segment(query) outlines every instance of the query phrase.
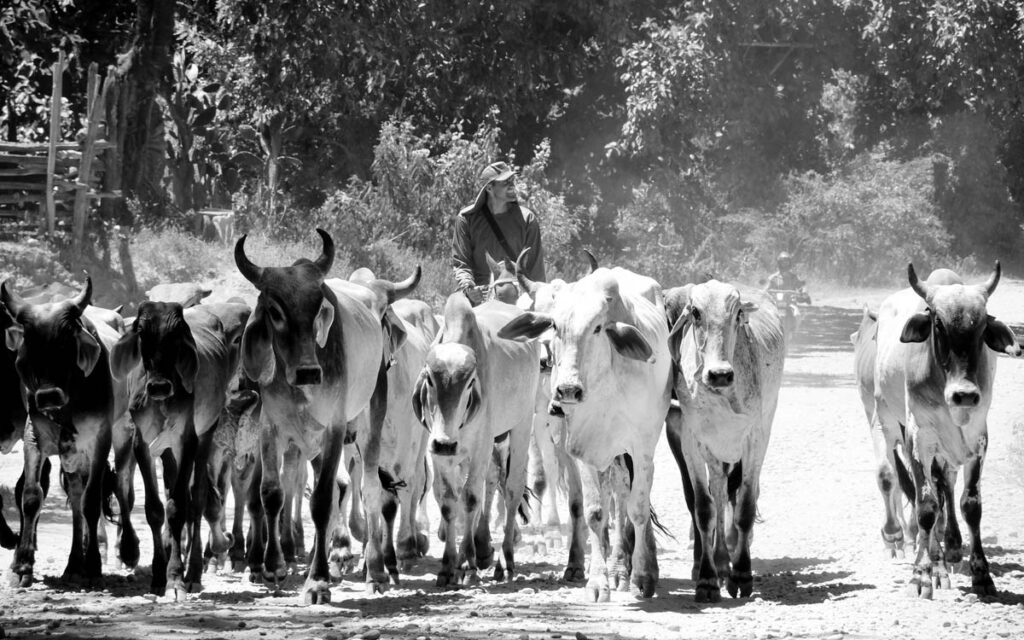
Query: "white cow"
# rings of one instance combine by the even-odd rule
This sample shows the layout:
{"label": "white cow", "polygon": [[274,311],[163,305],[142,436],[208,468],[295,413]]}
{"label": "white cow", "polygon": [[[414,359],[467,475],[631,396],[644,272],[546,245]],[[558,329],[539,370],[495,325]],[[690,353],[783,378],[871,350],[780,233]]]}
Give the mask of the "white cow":
{"label": "white cow", "polygon": [[919,281],[912,265],[907,266],[910,287],[888,297],[878,310],[876,363],[874,368],[875,406],[872,428],[876,448],[888,453],[905,446],[910,463],[918,528],[916,567],[909,588],[914,595],[931,599],[935,587],[949,587],[947,563],[962,560],[962,541],[953,506],[953,492],[961,465],[965,467],[965,480],[960,509],[971,531],[970,564],[973,592],[982,596],[996,593],[981,543],[980,523],[981,513],[980,478],[987,445],[987,415],[990,404],[997,360],[990,351],[1019,355],[1021,349],[1009,328],[987,313],[987,302],[1001,277],[998,261],[991,277],[982,285],[964,285],[958,275],[948,269],[935,270],[924,283]]}
{"label": "white cow", "polygon": [[[504,567],[497,565],[494,579],[513,578],[515,516],[524,491],[527,453],[533,410],[533,402],[539,374],[537,345],[498,339],[497,331],[522,312],[515,307],[492,299],[473,309],[463,293],[455,293],[447,299],[441,335],[431,348],[413,394],[413,407],[419,419],[430,431],[428,447],[433,460],[435,495],[440,506],[445,547],[437,586],[478,584],[478,571],[488,566],[493,555],[487,516],[483,514],[488,471],[496,440],[507,439],[503,494],[506,515],[503,545]],[[455,524],[465,510],[461,551],[457,554]]]}
{"label": "white cow", "polygon": [[670,413],[667,426],[668,440],[681,471],[688,504],[697,534],[694,540],[694,574],[697,601],[720,601],[720,578],[725,578],[730,596],[750,597],[753,586],[749,549],[757,508],[760,474],[770,435],[782,377],[785,348],[783,329],[775,307],[764,298],[760,309],[752,302],[744,301],[735,286],[714,280],[666,292],[672,326],[670,347],[679,367],[676,373],[675,391],[680,411]]}
{"label": "white cow", "polygon": [[[658,579],[650,504],[654,452],[669,404],[671,381],[666,318],[660,286],[651,279],[624,270],[600,268],[559,293],[552,313],[529,312],[505,326],[499,336],[519,339],[536,338],[553,326],[552,404],[564,413],[566,450],[577,459],[583,486],[584,510],[591,533],[591,560],[586,592],[588,600],[607,601],[610,597],[609,569],[623,590],[631,583],[641,597],[653,597]],[[612,550],[605,532],[614,506],[617,511],[616,563],[609,567],[609,554]],[[630,550],[626,516],[633,527],[637,544]],[[632,567],[622,555],[632,552]]]}

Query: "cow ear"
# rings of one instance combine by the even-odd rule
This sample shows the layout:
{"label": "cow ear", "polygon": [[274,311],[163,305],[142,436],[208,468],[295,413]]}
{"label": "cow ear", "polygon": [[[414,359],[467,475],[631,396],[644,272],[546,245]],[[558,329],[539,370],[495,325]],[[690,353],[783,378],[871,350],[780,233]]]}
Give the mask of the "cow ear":
{"label": "cow ear", "polygon": [[110,355],[112,373],[115,378],[123,380],[127,377],[131,370],[135,368],[141,360],[140,337],[137,331],[131,329],[113,345]]}
{"label": "cow ear", "polygon": [[388,334],[390,338],[390,352],[393,356],[404,344],[407,338],[407,333],[405,324],[399,316],[394,312],[393,308],[389,305],[386,310],[384,315],[383,322],[388,326]]}
{"label": "cow ear", "polygon": [[77,345],[77,364],[87,378],[91,374],[97,363],[101,354],[101,347],[98,341],[86,328],[82,327],[77,333],[76,339]]}
{"label": "cow ear", "polygon": [[690,306],[686,304],[679,316],[671,326],[669,336],[670,340],[678,335],[681,338],[685,333],[692,319],[692,314]]}
{"label": "cow ear", "polygon": [[6,345],[9,350],[15,352],[19,349],[23,341],[24,333],[22,325],[15,323],[6,329],[5,333],[6,339]]}
{"label": "cow ear", "polygon": [[263,306],[257,306],[245,329],[242,340],[242,363],[245,374],[252,380],[262,384],[268,384],[273,378],[275,374],[275,357]]}
{"label": "cow ear", "polygon": [[901,343],[917,343],[926,341],[930,335],[932,323],[930,315],[927,313],[916,313],[908,319],[903,329],[900,339]]}
{"label": "cow ear", "polygon": [[617,352],[622,356],[639,361],[654,362],[655,360],[651,346],[635,326],[620,322],[615,322],[607,326],[605,331]]}
{"label": "cow ear", "polygon": [[325,297],[314,320],[314,325],[315,337],[317,345],[322,348],[326,345],[334,319],[335,311],[334,305],[328,300]]}
{"label": "cow ear", "polygon": [[539,337],[550,327],[554,326],[554,322],[550,315],[532,312],[525,312],[509,322],[496,333],[499,338],[523,341]]}
{"label": "cow ear", "polygon": [[475,377],[472,383],[471,382],[470,392],[465,422],[468,423],[474,418],[482,406],[481,395],[479,389],[479,382]]}
{"label": "cow ear", "polygon": [[752,302],[745,301],[741,303],[741,309],[744,314],[744,318],[745,322],[749,322],[749,315],[757,311],[758,309],[758,305]]}
{"label": "cow ear", "polygon": [[1013,356],[1017,356],[1021,355],[1021,348],[1016,340],[1015,336],[1008,326],[992,316],[988,316],[986,328],[983,335],[984,340],[987,346],[994,351],[1004,353]]}
{"label": "cow ear", "polygon": [[186,392],[192,393],[198,372],[199,364],[198,350],[193,336],[190,330],[184,334],[184,339],[176,359],[175,367],[181,380],[182,385]]}
{"label": "cow ear", "polygon": [[420,373],[414,387],[412,398],[412,405],[415,417],[420,424],[429,429],[423,417],[423,406],[426,400],[428,375],[425,367]]}

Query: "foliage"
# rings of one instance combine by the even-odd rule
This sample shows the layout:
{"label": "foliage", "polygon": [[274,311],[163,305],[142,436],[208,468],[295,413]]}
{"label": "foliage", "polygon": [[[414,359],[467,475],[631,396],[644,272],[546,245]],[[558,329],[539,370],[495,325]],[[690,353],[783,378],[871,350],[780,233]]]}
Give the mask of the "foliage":
{"label": "foliage", "polygon": [[885,280],[893,273],[901,273],[909,259],[920,266],[937,266],[948,258],[951,237],[939,220],[932,198],[932,159],[927,157],[906,161],[889,159],[882,149],[858,156],[843,172],[828,177],[809,172],[787,178],[788,199],[777,212],[765,216],[751,226],[747,240],[766,269],[770,269],[778,252],[783,250],[791,252],[804,271],[841,277],[851,284],[868,280]]}

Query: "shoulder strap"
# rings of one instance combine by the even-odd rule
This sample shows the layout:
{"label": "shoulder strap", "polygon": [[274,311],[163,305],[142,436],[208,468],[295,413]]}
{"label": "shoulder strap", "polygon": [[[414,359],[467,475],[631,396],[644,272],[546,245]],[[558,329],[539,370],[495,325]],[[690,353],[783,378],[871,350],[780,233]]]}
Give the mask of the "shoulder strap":
{"label": "shoulder strap", "polygon": [[480,212],[487,222],[510,261],[515,264],[517,259],[507,241],[505,237],[493,216],[493,215],[486,204],[480,208]]}

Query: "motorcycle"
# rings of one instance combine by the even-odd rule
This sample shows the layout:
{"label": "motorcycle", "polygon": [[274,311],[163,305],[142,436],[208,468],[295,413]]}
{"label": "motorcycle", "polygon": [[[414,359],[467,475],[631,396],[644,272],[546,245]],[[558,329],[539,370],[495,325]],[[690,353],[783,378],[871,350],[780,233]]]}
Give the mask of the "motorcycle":
{"label": "motorcycle", "polygon": [[767,293],[771,297],[780,313],[787,344],[791,342],[793,337],[797,332],[805,314],[801,307],[808,307],[811,303],[810,296],[805,291],[797,290],[768,289]]}

